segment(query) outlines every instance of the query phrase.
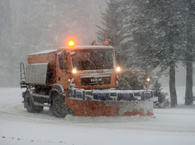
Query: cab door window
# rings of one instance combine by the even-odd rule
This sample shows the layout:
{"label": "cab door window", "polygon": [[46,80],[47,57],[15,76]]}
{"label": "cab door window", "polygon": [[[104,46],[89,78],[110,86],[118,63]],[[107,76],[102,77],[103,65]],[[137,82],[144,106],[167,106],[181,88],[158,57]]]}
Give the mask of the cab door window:
{"label": "cab door window", "polygon": [[59,56],[59,63],[60,69],[62,69],[67,70],[68,68],[68,57],[66,53],[65,52],[61,52]]}

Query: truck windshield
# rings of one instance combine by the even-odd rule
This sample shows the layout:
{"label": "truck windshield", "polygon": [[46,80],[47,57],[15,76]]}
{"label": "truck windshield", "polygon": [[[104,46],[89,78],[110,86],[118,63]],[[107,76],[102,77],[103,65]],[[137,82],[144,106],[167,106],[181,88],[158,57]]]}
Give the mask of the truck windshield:
{"label": "truck windshield", "polygon": [[74,55],[73,53],[72,58],[73,67],[77,69],[78,70],[87,70],[104,69],[112,69],[114,66],[114,59],[113,50],[111,49],[86,49],[82,50],[78,50],[74,51]]}

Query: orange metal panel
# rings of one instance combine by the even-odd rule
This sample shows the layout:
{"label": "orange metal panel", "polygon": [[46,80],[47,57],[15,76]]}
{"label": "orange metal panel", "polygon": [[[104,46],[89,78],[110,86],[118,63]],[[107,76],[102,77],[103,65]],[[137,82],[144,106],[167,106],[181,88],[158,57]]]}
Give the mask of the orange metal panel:
{"label": "orange metal panel", "polygon": [[144,101],[123,101],[125,102],[119,101],[97,101],[79,100],[73,100],[66,97],[66,104],[69,106],[76,116],[128,116],[135,115],[146,116],[150,116],[154,115],[153,112],[153,108],[152,103],[154,102]]}
{"label": "orange metal panel", "polygon": [[[38,54],[28,55],[28,64],[39,63],[49,63],[49,66],[52,72],[53,76],[52,79],[53,77],[53,82],[52,84],[48,84],[46,85],[51,85],[55,83],[56,83],[56,52],[52,52],[50,53],[46,53],[40,54],[42,53]],[[36,85],[35,83],[34,85]]]}
{"label": "orange metal panel", "polygon": [[39,54],[35,55],[28,55],[28,62],[29,64],[34,63],[45,63],[49,62],[50,64],[54,64],[55,62],[56,56],[56,52],[52,52],[52,53]]}

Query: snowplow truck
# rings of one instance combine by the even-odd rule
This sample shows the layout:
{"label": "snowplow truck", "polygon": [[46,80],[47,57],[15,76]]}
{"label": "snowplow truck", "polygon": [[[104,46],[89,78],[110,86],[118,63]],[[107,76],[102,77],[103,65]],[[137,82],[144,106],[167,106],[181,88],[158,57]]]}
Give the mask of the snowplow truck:
{"label": "snowplow truck", "polygon": [[153,103],[152,98],[156,97],[156,91],[134,90],[115,90],[118,86],[118,75],[120,68],[116,66],[116,62],[114,48],[108,44],[104,45],[74,46],[72,41],[69,46],[53,50],[46,50],[41,52],[29,54],[28,57],[28,63],[25,67],[24,63],[20,63],[20,71],[21,83],[20,81],[21,88],[26,88],[26,91],[22,93],[24,108],[26,108],[28,112],[36,112],[38,113],[42,111],[44,107],[49,107],[49,108],[53,115],[63,118],[68,114],[79,116],[121,116],[140,115],[144,116],[153,115]]}

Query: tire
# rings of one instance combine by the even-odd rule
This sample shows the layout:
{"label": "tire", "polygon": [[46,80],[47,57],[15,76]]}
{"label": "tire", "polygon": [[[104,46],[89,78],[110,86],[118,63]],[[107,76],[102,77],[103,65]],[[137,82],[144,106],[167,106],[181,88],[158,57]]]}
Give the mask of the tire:
{"label": "tire", "polygon": [[60,118],[64,118],[67,114],[65,102],[65,99],[61,97],[60,96],[59,94],[55,93],[53,96],[52,104],[51,105],[50,109],[53,115]]}
{"label": "tire", "polygon": [[27,110],[27,112],[34,113],[41,113],[39,112],[43,111],[43,106],[35,106],[32,100],[32,97],[29,91],[26,91],[24,99],[24,106]]}

